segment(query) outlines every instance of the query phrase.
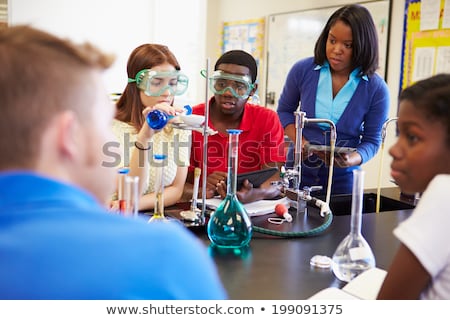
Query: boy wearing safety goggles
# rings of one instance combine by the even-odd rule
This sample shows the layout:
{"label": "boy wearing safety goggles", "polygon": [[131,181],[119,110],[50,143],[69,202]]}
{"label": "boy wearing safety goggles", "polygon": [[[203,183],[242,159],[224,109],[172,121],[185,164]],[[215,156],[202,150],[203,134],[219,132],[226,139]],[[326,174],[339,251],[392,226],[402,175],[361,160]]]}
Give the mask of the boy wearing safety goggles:
{"label": "boy wearing safety goggles", "polygon": [[[209,78],[210,88],[214,95],[209,102],[209,126],[218,133],[208,137],[207,172],[207,199],[219,195],[224,197],[226,193],[228,138],[227,129],[238,129],[242,131],[239,137],[239,160],[238,173],[245,173],[271,167],[281,168],[285,161],[284,142],[284,133],[276,111],[248,102],[249,98],[257,91],[257,63],[251,55],[241,50],[232,50],[223,54],[216,62],[213,74]],[[271,181],[279,179],[279,171],[263,183],[259,188],[255,188],[247,179],[238,189],[237,195],[241,202],[246,203],[262,199],[269,199],[279,196],[281,192],[278,186],[270,185]],[[191,159],[187,182],[193,183],[194,167],[202,167],[203,159],[203,136],[197,132],[192,132]],[[205,103],[193,107],[193,114],[205,115]],[[189,194],[191,187],[188,183],[185,188],[185,194]]]}

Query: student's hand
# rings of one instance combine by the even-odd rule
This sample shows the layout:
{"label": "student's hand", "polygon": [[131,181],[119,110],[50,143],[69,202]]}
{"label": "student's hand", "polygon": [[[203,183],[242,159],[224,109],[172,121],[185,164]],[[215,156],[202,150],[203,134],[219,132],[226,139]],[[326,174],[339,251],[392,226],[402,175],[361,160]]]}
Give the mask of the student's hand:
{"label": "student's hand", "polygon": [[341,168],[349,167],[353,166],[360,165],[362,161],[361,155],[357,152],[352,152],[350,153],[340,153],[335,155],[334,165]]}
{"label": "student's hand", "polygon": [[279,197],[283,195],[283,187],[280,185],[274,185],[262,186],[259,188],[254,188],[251,182],[246,179],[239,190],[236,194],[239,200],[243,203],[248,203],[264,199],[273,199]]}
{"label": "student's hand", "polygon": [[181,113],[185,111],[184,109],[180,107],[172,106],[168,103],[164,102],[160,103],[159,103],[151,107],[147,107],[150,108],[150,111],[157,110],[159,110],[169,115],[175,116],[177,113]]}
{"label": "student's hand", "polygon": [[207,194],[211,194],[213,195],[209,198],[216,196],[214,195],[221,195],[222,197],[223,191],[219,193],[219,188],[222,184],[225,186],[224,190],[225,196],[226,194],[226,188],[227,172],[222,172],[216,171],[212,173],[207,177]]}
{"label": "student's hand", "polygon": [[173,106],[165,102],[162,103],[159,103],[150,108],[153,110],[159,110],[171,116],[173,116],[172,118],[168,119],[168,123],[175,123],[180,122],[179,116],[178,118],[177,115],[184,112],[185,110],[184,108]]}
{"label": "student's hand", "polygon": [[227,193],[227,186],[225,181],[222,181],[218,183],[215,189],[216,191],[216,195],[219,195],[221,199],[224,199]]}
{"label": "student's hand", "polygon": [[111,200],[109,204],[109,211],[116,212],[120,211],[119,210],[119,201],[117,200]]}
{"label": "student's hand", "polygon": [[[139,131],[137,135],[137,141],[143,146],[147,146],[147,145],[149,141],[156,131],[151,128],[145,121],[144,123]],[[151,107],[146,107],[142,112],[144,119],[146,119],[148,114],[154,109]]]}

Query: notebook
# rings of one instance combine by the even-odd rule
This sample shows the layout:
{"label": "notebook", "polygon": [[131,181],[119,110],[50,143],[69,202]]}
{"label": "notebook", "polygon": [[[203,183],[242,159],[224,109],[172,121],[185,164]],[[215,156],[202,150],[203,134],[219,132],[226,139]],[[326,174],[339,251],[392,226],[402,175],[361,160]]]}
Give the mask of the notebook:
{"label": "notebook", "polygon": [[[253,202],[245,204],[244,205],[248,215],[251,217],[269,214],[274,213],[276,205],[280,203],[284,204],[288,209],[290,205],[290,200],[286,197],[280,199],[274,200],[260,200]],[[217,208],[219,204],[223,201],[223,199],[217,198],[205,199],[206,205],[213,209]]]}
{"label": "notebook", "polygon": [[348,283],[341,289],[334,287],[327,288],[320,291],[309,298],[311,300],[345,300],[352,299],[375,300],[387,273],[385,270],[375,267],[363,272]]}

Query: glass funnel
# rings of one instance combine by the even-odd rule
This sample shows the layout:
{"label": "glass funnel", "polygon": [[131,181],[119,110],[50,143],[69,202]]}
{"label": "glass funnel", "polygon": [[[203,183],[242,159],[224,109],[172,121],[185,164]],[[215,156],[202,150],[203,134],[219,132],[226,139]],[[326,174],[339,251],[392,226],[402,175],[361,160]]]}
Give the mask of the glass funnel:
{"label": "glass funnel", "polygon": [[238,139],[241,130],[227,130],[229,137],[228,160],[227,191],[227,195],[219,205],[216,210],[211,216],[208,222],[207,229],[207,234],[213,245],[222,248],[228,248],[232,249],[246,247],[249,243],[252,236],[252,226],[251,221],[243,205],[236,196],[237,182],[238,150],[239,150]]}
{"label": "glass funnel", "polygon": [[162,221],[166,221],[167,219],[164,214],[164,167],[165,163],[166,155],[154,154],[154,165],[156,166],[155,189],[155,198],[154,213],[148,222]]}
{"label": "glass funnel", "polygon": [[375,267],[375,257],[369,245],[362,235],[361,233],[363,202],[364,171],[358,169],[353,171],[353,179],[352,202],[351,217],[350,232],[341,242],[337,248],[332,258],[332,266],[335,276],[342,281],[348,282],[361,273],[371,268]]}

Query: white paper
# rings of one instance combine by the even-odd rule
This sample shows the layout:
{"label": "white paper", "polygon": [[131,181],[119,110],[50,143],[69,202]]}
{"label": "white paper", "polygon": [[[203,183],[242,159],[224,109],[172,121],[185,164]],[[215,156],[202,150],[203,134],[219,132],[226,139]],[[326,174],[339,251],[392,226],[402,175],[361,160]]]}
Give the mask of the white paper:
{"label": "white paper", "polygon": [[433,71],[435,55],[435,47],[421,47],[415,49],[414,56],[414,64],[413,71],[414,69],[412,80],[415,82],[429,77],[433,75]]}
{"label": "white paper", "polygon": [[334,287],[330,287],[320,291],[314,295],[309,298],[308,300],[355,300],[359,299],[359,298],[344,291],[344,290]]}
{"label": "white paper", "polygon": [[420,31],[429,30],[435,30],[439,28],[440,5],[441,0],[421,0],[420,17]]}
{"label": "white paper", "polygon": [[436,74],[443,73],[450,73],[450,46],[446,46],[444,47],[438,47],[437,49],[436,68],[435,72]]}
{"label": "white paper", "polygon": [[321,290],[308,299],[315,300],[325,299],[334,300],[347,300],[352,299],[371,300],[375,300],[387,273],[385,270],[378,268],[371,268],[354,278],[341,289],[332,287]]}
{"label": "white paper", "polygon": [[[289,198],[285,197],[277,200],[261,200],[245,204],[244,205],[248,215],[251,217],[268,214],[275,212],[275,206],[280,203],[284,204],[288,209],[290,205]],[[209,199],[206,199],[205,204],[213,208],[217,208],[217,206],[221,203],[223,199],[217,198],[213,198]]]}
{"label": "white paper", "polygon": [[375,300],[380,289],[385,277],[387,273],[385,270],[378,268],[372,268],[362,273],[353,279],[346,285],[341,289],[347,292],[362,299],[371,300]]}
{"label": "white paper", "polygon": [[450,28],[450,0],[445,0],[444,4],[444,8],[442,22],[442,27],[443,29],[447,29]]}

